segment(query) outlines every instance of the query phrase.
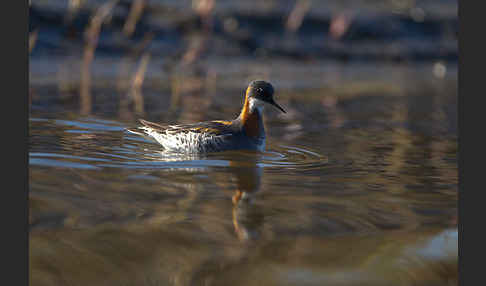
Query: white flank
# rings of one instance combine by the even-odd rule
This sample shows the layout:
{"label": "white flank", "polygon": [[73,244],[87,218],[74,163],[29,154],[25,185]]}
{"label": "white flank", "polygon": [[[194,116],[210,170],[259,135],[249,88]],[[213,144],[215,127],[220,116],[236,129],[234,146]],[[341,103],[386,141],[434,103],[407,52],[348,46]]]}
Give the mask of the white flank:
{"label": "white flank", "polygon": [[[217,136],[202,133],[190,132],[191,131],[169,134],[167,132],[161,133],[154,131],[152,128],[143,126],[145,127],[139,127],[139,129],[143,130],[145,133],[153,138],[167,150],[185,153],[198,153],[211,151],[206,149],[209,145],[217,146],[222,143],[221,139]],[[206,144],[210,142],[214,144]]]}

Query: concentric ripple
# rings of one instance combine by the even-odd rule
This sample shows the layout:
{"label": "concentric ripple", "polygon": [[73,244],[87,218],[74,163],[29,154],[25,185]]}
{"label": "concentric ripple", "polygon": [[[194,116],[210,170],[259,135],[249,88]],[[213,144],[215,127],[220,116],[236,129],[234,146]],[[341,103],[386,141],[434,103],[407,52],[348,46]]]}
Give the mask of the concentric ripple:
{"label": "concentric ripple", "polygon": [[287,169],[316,169],[328,164],[328,158],[306,148],[307,149],[291,146],[282,145],[278,146],[270,146],[270,150],[265,152],[264,159],[262,163],[263,167],[276,168],[283,167]]}
{"label": "concentric ripple", "polygon": [[[117,122],[91,118],[80,120],[51,120],[35,118],[30,118],[30,130],[31,138],[29,157],[31,165],[57,167],[90,169],[111,168],[142,169],[201,169],[212,167],[250,166],[261,167],[272,170],[280,169],[293,170],[306,170],[320,168],[328,163],[328,158],[306,148],[282,145],[270,145],[265,152],[241,151],[231,151],[200,155],[194,154],[179,154],[163,151],[158,143],[152,141],[125,131],[125,126]],[[57,143],[50,147],[50,151],[46,151],[46,146],[42,142],[52,142],[54,135]]]}

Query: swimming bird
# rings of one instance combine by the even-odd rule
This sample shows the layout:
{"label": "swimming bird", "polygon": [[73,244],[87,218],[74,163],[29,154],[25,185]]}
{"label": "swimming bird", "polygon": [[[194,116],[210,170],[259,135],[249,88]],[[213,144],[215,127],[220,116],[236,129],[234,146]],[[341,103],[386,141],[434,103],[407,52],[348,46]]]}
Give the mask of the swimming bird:
{"label": "swimming bird", "polygon": [[205,153],[232,150],[242,150],[240,149],[265,151],[265,139],[266,139],[262,115],[264,107],[267,104],[274,106],[284,113],[284,109],[276,103],[273,97],[274,93],[274,87],[268,82],[260,80],[255,80],[250,83],[246,90],[244,103],[241,111],[238,117],[232,121],[220,120],[209,121],[190,124],[172,125],[163,125],[151,122],[141,119],[142,125],[135,130],[131,129],[126,130],[139,135],[151,137],[161,144],[165,150],[180,153]]}

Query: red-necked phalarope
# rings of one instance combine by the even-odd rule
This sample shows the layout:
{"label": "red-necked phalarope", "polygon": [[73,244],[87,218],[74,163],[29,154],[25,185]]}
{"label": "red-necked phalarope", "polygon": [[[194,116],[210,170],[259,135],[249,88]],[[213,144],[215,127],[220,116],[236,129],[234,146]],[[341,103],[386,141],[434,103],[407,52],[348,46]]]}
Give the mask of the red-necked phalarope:
{"label": "red-necked phalarope", "polygon": [[276,103],[273,98],[274,91],[273,87],[270,83],[258,80],[251,82],[246,90],[244,105],[239,116],[235,119],[231,121],[216,120],[191,124],[173,125],[162,125],[151,122],[140,120],[143,125],[136,130],[132,130],[128,129],[129,132],[144,136],[147,135],[154,139],[163,146],[165,150],[181,153],[204,153],[228,150],[246,149],[263,151],[265,148],[265,132],[262,117],[264,106],[267,103],[274,106],[285,113],[285,110]]}

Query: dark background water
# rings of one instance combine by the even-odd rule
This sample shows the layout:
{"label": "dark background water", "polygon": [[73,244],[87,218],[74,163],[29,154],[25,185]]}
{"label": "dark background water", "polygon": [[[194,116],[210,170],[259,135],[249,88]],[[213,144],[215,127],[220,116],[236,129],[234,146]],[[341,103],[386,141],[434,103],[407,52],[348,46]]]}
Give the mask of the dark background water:
{"label": "dark background water", "polygon": [[[457,205],[458,185],[457,162],[457,1],[91,1],[32,1],[30,6],[29,123],[29,263],[30,285],[457,285]],[[268,140],[266,152],[228,152],[193,157],[163,153],[157,143],[126,133],[123,129],[136,126],[138,118],[167,123],[185,123],[216,119],[231,119],[239,113],[248,81],[260,77],[275,85],[276,99],[289,113],[281,114],[269,107],[264,116]]]}

